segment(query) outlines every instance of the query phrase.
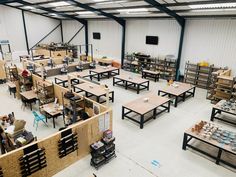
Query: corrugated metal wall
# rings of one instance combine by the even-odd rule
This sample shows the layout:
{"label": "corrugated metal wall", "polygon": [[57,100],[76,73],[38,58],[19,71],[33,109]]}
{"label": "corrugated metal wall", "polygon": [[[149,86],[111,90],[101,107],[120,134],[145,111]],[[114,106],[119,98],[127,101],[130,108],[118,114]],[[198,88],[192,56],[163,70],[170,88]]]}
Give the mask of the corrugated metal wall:
{"label": "corrugated metal wall", "polygon": [[217,66],[227,66],[233,69],[234,74],[236,74],[236,19],[203,19],[199,20],[187,20],[184,41],[183,53],[182,55],[181,70],[183,73],[185,61],[189,61],[198,62],[204,60],[216,65]]}
{"label": "corrugated metal wall", "polygon": [[[180,27],[176,21],[174,20],[168,20],[164,19],[166,20],[127,20],[127,26],[126,31],[127,29],[126,38],[126,52],[130,53],[137,52],[142,52],[146,54],[148,54],[154,57],[156,57],[160,55],[172,54],[176,56],[177,56],[178,52],[178,48],[180,35]],[[146,45],[146,37],[147,35],[154,36],[158,36],[159,38],[159,44],[157,45]]]}

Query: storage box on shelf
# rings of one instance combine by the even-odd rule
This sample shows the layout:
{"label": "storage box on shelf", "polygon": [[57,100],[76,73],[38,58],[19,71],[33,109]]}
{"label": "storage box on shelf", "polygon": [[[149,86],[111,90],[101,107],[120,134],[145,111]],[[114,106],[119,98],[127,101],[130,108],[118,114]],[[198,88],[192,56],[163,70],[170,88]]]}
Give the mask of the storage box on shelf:
{"label": "storage box on shelf", "polygon": [[216,83],[217,81],[217,77],[221,75],[230,75],[231,71],[232,70],[224,69],[220,69],[216,71],[213,71],[211,74],[211,75],[208,86],[207,94],[206,98],[210,100],[211,100],[212,104],[213,103],[217,102],[215,101],[213,95],[214,97],[215,92],[215,88],[217,87]]}
{"label": "storage box on shelf", "polygon": [[216,88],[214,90],[215,92],[214,97],[213,95],[215,101],[219,101],[223,99],[228,100],[232,98],[234,96],[236,87],[236,77],[228,76],[227,76],[221,75],[223,76],[219,76],[217,77]]}
{"label": "storage box on shelf", "polygon": [[37,81],[36,84],[37,94],[38,92],[39,105],[42,105],[50,103],[54,101],[55,99],[54,92],[54,88],[52,83],[50,83],[43,81]]}
{"label": "storage box on shelf", "polygon": [[23,90],[28,91],[32,89],[33,84],[32,75],[31,74],[27,76],[25,76],[19,75],[19,82],[20,86]]}

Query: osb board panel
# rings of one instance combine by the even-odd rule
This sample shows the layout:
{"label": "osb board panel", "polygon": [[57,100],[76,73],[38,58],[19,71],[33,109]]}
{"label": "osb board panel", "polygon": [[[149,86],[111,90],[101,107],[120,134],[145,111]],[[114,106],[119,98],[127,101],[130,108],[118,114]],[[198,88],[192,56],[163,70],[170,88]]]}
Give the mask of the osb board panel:
{"label": "osb board panel", "polygon": [[[49,177],[57,173],[90,153],[90,144],[102,138],[102,132],[99,132],[98,124],[100,116],[105,116],[101,114],[101,115],[96,116],[85,121],[79,122],[71,126],[73,132],[76,132],[78,135],[78,147],[79,147],[78,151],[72,153],[63,158],[59,158],[58,153],[58,141],[60,138],[60,131],[51,136],[41,140],[37,142],[39,147],[44,147],[45,149],[47,163],[47,167],[35,173],[31,176],[35,177],[42,176]],[[23,148],[19,149],[11,152],[1,156],[0,159],[0,165],[2,168],[4,173],[4,177],[19,177],[21,176],[20,172],[20,168],[18,159],[23,155]],[[112,115],[111,110],[109,110],[110,114],[110,130],[112,127]]]}
{"label": "osb board panel", "polygon": [[50,56],[50,51],[45,49],[36,49],[38,50],[34,50],[34,56],[39,55]]}
{"label": "osb board panel", "polygon": [[[45,66],[47,66],[49,59],[45,59],[41,60],[38,60],[34,61],[35,63],[42,64]],[[62,59],[64,58],[52,58],[52,59],[55,63],[56,64],[62,64]]]}

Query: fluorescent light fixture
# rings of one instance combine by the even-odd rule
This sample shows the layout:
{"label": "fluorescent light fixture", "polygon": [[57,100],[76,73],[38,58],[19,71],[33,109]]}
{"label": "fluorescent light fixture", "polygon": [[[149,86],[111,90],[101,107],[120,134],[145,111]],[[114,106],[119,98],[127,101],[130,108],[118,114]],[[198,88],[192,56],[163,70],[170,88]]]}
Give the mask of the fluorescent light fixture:
{"label": "fluorescent light fixture", "polygon": [[50,13],[49,15],[52,16],[58,16],[58,15],[54,13]]}
{"label": "fluorescent light fixture", "polygon": [[22,8],[29,10],[36,9],[34,7],[30,6],[25,6]]}
{"label": "fluorescent light fixture", "polygon": [[102,1],[95,4],[99,5],[103,5],[110,4],[115,4],[127,2],[126,0],[121,0],[119,1],[110,1],[104,2]]}
{"label": "fluorescent light fixture", "polygon": [[72,5],[70,3],[63,1],[59,1],[61,2],[57,2],[49,3],[50,6],[58,7],[61,6],[65,6]]}
{"label": "fluorescent light fixture", "polygon": [[102,2],[107,0],[92,0],[95,2]]}
{"label": "fluorescent light fixture", "polygon": [[236,9],[236,8],[231,8],[229,9],[201,9],[191,10],[191,12],[218,12],[231,11],[235,11]]}
{"label": "fluorescent light fixture", "polygon": [[88,11],[83,11],[79,12],[76,12],[77,14],[82,15],[89,15],[94,14],[94,12]]}
{"label": "fluorescent light fixture", "polygon": [[141,12],[148,12],[148,9],[144,8],[136,8],[134,9],[118,9],[117,11],[121,13],[123,12],[124,13],[129,13],[138,12],[136,13]]}
{"label": "fluorescent light fixture", "polygon": [[193,9],[197,9],[202,8],[202,9],[211,8],[229,8],[236,7],[236,3],[217,3],[215,4],[208,4],[194,5],[189,5],[189,7]]}

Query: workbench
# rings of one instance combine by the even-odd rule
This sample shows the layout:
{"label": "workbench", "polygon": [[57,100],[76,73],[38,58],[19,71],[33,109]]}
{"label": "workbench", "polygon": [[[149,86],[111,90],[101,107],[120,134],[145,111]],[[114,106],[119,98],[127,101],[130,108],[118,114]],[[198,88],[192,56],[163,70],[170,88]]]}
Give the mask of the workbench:
{"label": "workbench", "polygon": [[[85,95],[86,97],[90,97],[95,96],[96,98],[96,102],[101,103],[102,103],[106,102],[106,98],[107,92],[105,88],[103,86],[92,83],[90,83],[84,82],[86,83],[82,83],[80,84],[74,85],[74,92],[80,93],[81,92],[85,92]],[[110,90],[109,91],[109,101],[110,99],[113,103],[114,101],[114,91]],[[101,100],[102,97],[105,97],[105,100]]]}
{"label": "workbench", "polygon": [[121,74],[123,75],[114,76],[113,79],[113,86],[117,85],[125,87],[125,89],[132,89],[137,91],[137,93],[138,95],[140,91],[145,89],[149,90],[149,82],[148,80],[137,77],[133,77],[132,75],[132,77],[129,75]]}
{"label": "workbench", "polygon": [[[141,97],[125,104],[122,107],[122,119],[127,118],[139,124],[141,129],[143,128],[144,124],[145,123],[150,120],[152,119],[156,119],[156,116],[166,111],[169,112],[170,112],[170,99],[163,97],[158,96],[153,93],[149,93],[144,96]],[[138,118],[136,119],[129,114],[133,114],[133,113],[138,115]],[[149,113],[152,112],[152,116],[150,117],[144,117]],[[147,100],[148,98],[148,102]]]}
{"label": "workbench", "polygon": [[[186,150],[188,147],[205,155],[215,160],[215,162],[218,166],[221,162],[222,163],[231,167],[235,169],[236,167],[236,151],[234,151],[231,149],[229,145],[219,143],[218,141],[211,139],[203,138],[205,137],[201,136],[201,132],[199,133],[193,132],[192,129],[195,126],[192,126],[192,127],[184,132],[183,142],[182,147],[183,150]],[[222,158],[222,154],[224,153],[228,154],[224,156],[233,156],[232,159],[234,159],[234,163],[228,162]],[[203,144],[209,146],[209,148],[199,148],[201,147],[200,144]],[[214,151],[215,152],[216,150],[216,154],[215,156],[212,152]],[[210,152],[207,152],[207,150],[210,151]],[[198,141],[198,145],[197,143]]]}
{"label": "workbench", "polygon": [[115,67],[100,67],[96,66],[98,67],[94,69],[90,69],[90,74],[92,74],[92,78],[96,78],[99,82],[101,80],[99,79],[105,78],[109,78],[113,76],[121,74],[120,73],[120,69]]}
{"label": "workbench", "polygon": [[[225,103],[226,101],[227,100],[222,100],[220,101],[215,105],[212,107],[211,119],[209,120],[214,121],[216,119],[220,120],[224,122],[230,123],[231,124],[236,125],[236,114],[236,110],[231,110],[233,109],[226,110],[221,107],[221,105]],[[232,115],[235,119],[233,120],[228,120],[222,117],[217,116],[218,114],[220,115],[223,113],[221,112],[228,114],[228,115]]]}
{"label": "workbench", "polygon": [[146,78],[144,79],[149,78],[153,78],[155,82],[158,81],[159,81],[160,76],[160,72],[148,70],[142,70],[142,78]]}
{"label": "workbench", "polygon": [[176,86],[170,85],[166,86],[166,87],[161,89],[158,91],[158,95],[165,96],[167,95],[169,97],[174,97],[174,106],[177,107],[178,103],[182,101],[184,102],[188,97],[194,97],[195,93],[195,91],[196,87],[193,85],[185,83],[177,82],[175,82]]}

